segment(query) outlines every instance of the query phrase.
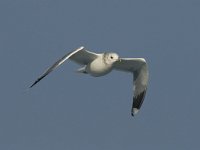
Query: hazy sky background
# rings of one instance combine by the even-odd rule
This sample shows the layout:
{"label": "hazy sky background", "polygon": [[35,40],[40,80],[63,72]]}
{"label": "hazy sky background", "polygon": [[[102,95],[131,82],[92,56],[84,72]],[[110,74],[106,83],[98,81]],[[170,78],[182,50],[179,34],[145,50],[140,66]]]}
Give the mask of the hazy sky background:
{"label": "hazy sky background", "polygon": [[[175,149],[187,150],[192,149],[199,149],[200,127],[200,101],[199,97],[200,71],[199,63],[200,51],[200,0],[106,0],[102,1],[88,0],[0,0],[0,66],[1,70],[0,79],[0,149],[5,150],[62,150],[66,149],[73,150],[119,150],[146,149],[151,150],[160,149],[164,150]],[[149,64],[150,80],[146,97],[142,107],[137,116],[131,118],[132,92],[132,78],[131,74],[115,71],[105,77],[97,78],[78,74],[74,72],[79,66],[71,62],[67,62],[30,90],[25,91],[42,72],[63,55],[83,45],[89,50],[96,52],[112,51],[116,52],[122,57],[144,57]]]}

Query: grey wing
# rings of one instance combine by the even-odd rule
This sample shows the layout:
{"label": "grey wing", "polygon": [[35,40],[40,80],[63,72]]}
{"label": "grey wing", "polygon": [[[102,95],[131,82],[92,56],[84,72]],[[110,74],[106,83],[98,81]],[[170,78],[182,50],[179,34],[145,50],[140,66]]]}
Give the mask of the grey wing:
{"label": "grey wing", "polygon": [[134,85],[133,86],[134,93],[132,106],[131,113],[133,117],[137,112],[138,112],[141,107],[142,103],[143,103],[147,88],[148,81],[149,75],[148,68],[145,59],[141,58],[122,58],[121,61],[117,61],[114,66],[115,69],[123,71],[132,72],[133,74],[133,81]]}
{"label": "grey wing", "polygon": [[51,72],[56,68],[62,64],[68,59],[70,59],[80,64],[83,64],[84,65],[90,62],[95,59],[98,55],[98,54],[91,52],[88,51],[83,48],[85,47],[81,47],[77,49],[69,53],[68,53],[62,57],[62,58],[57,61],[42,74],[30,87],[30,88],[34,86],[36,84]]}
{"label": "grey wing", "polygon": [[69,57],[69,59],[81,65],[86,65],[95,59],[99,56],[99,54],[92,52],[89,51],[84,49],[84,47],[82,51],[77,51],[79,52]]}

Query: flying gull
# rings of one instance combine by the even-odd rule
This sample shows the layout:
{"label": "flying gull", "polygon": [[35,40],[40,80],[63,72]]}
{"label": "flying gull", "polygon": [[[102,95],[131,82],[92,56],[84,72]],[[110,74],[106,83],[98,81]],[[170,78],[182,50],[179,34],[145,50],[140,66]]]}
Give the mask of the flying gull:
{"label": "flying gull", "polygon": [[141,107],[142,103],[143,103],[147,88],[148,80],[148,68],[146,62],[144,58],[120,58],[118,54],[111,52],[107,52],[98,54],[87,50],[83,47],[81,47],[65,55],[51,66],[30,86],[30,88],[37,84],[37,83],[51,72],[56,68],[62,64],[68,59],[69,59],[83,66],[80,69],[76,70],[80,73],[89,74],[92,76],[97,77],[105,75],[112,71],[113,69],[132,73],[133,75],[133,94],[134,92],[132,107],[131,111],[131,115],[133,116],[138,113],[138,112]]}

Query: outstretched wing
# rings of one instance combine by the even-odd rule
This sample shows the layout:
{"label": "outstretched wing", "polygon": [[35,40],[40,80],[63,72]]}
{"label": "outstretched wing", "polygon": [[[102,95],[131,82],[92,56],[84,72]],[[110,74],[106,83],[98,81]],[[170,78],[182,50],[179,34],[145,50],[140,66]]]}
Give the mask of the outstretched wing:
{"label": "outstretched wing", "polygon": [[91,52],[88,51],[83,48],[85,47],[81,47],[65,55],[60,59],[57,61],[42,74],[30,87],[30,88],[34,86],[36,84],[51,72],[56,68],[62,64],[68,59],[75,61],[77,63],[85,65],[87,64],[96,58],[97,58],[98,54]]}
{"label": "outstretched wing", "polygon": [[149,75],[147,65],[145,59],[141,58],[122,58],[121,60],[116,62],[114,65],[114,69],[120,70],[123,71],[132,72],[134,77],[133,78],[133,84],[134,82],[133,89],[134,93],[132,107],[131,113],[133,117],[138,112],[141,107],[142,103],[143,103],[147,88],[148,81]]}

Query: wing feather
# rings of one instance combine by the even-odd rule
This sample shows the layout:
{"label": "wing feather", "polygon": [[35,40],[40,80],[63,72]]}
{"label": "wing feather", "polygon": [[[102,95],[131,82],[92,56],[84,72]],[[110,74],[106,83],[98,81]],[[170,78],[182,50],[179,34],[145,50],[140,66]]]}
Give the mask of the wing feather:
{"label": "wing feather", "polygon": [[34,86],[36,84],[41,80],[55,69],[62,64],[68,59],[72,60],[80,64],[83,64],[84,65],[90,62],[95,59],[98,55],[98,54],[85,50],[84,47],[81,47],[73,51],[68,53],[62,57],[62,58],[57,61],[51,66],[38,78],[37,79],[30,87],[30,88]]}
{"label": "wing feather", "polygon": [[133,117],[137,112],[138,112],[141,107],[142,103],[143,103],[147,88],[148,80],[149,76],[148,69],[145,59],[141,58],[121,58],[121,61],[117,61],[114,66],[114,70],[115,69],[119,70],[133,73],[133,89],[134,93],[132,106],[131,113]]}

